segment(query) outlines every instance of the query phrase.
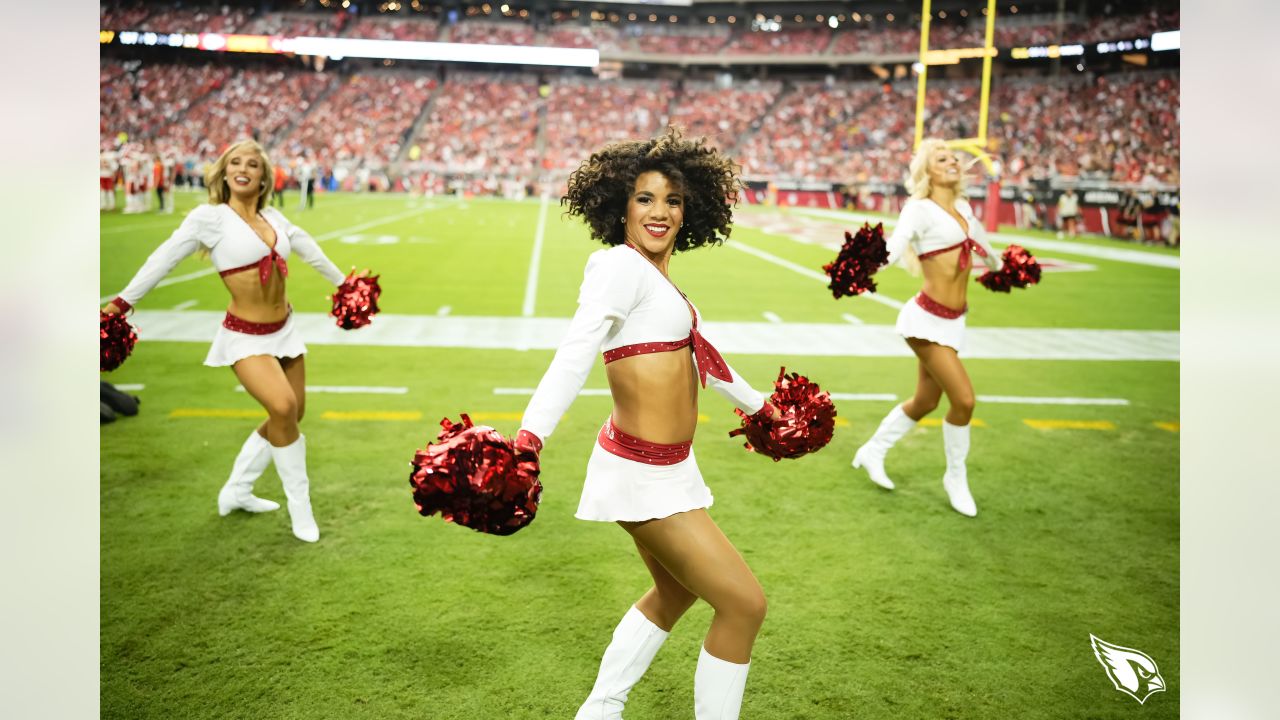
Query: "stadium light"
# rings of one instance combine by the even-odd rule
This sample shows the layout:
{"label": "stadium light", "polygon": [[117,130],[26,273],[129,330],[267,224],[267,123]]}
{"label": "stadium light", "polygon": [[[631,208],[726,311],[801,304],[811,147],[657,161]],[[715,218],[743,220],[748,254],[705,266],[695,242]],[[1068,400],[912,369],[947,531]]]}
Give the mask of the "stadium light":
{"label": "stadium light", "polygon": [[835,29],[838,27],[838,22],[839,22],[835,16],[828,17],[827,23],[830,28]]}
{"label": "stadium light", "polygon": [[1154,33],[1151,37],[1150,46],[1153,51],[1180,50],[1180,30],[1169,31]]}

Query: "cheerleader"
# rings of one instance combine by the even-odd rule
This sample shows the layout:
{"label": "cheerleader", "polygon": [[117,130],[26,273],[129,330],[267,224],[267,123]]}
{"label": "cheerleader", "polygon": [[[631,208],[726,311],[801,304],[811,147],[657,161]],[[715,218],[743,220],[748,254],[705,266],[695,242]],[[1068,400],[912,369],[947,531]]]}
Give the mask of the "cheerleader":
{"label": "cheerleader", "polygon": [[699,385],[713,387],[745,413],[776,417],[776,411],[731,368],[701,334],[702,317],[667,274],[673,253],[719,243],[730,233],[731,205],[739,190],[738,166],[715,150],[670,129],[656,140],[608,144],[572,173],[562,204],[588,224],[592,237],[610,247],[592,254],[586,265],[575,317],[526,410],[516,444],[521,451],[538,452],[580,390],[601,349],[614,405],[591,453],[576,518],[618,524],[633,540],[654,584],[624,615],[603,655],[595,685],[577,714],[578,720],[620,717],[629,691],[640,679],[673,626],[699,597],[716,611],[700,653],[694,679],[695,715],[698,720],[738,718],[752,647],[767,610],[763,591],[748,565],[706,512],[713,498],[699,471],[691,445],[697,422]]}
{"label": "cheerleader", "polygon": [[116,178],[119,171],[119,163],[116,154],[109,150],[103,150],[100,154],[100,211],[115,211],[115,190]]}
{"label": "cheerleader", "polygon": [[296,254],[337,287],[345,278],[308,233],[289,222],[280,212],[266,206],[272,191],[272,166],[262,146],[250,139],[231,145],[205,173],[210,202],[191,211],[179,227],[147,260],[126,288],[104,310],[111,313],[126,312],[182,260],[198,250],[209,254],[231,296],[229,308],[203,364],[214,367],[231,366],[242,386],[266,409],[269,418],[249,435],[233,465],[229,479],[218,495],[218,511],[224,516],[235,510],[257,513],[279,509],[279,504],[252,495],[253,483],[273,461],[282,480],[294,535],[307,543],[319,540],[319,531],[310,506],[305,441],[298,427],[305,408],[305,347],[297,332],[285,291],[289,255]]}
{"label": "cheerleader", "polygon": [[911,161],[907,187],[911,197],[903,208],[887,246],[890,264],[901,260],[911,271],[923,271],[923,289],[899,311],[896,327],[918,359],[917,386],[913,397],[889,411],[870,440],[858,449],[852,462],[853,468],[865,468],[873,483],[891,491],[895,486],[884,470],[885,456],[895,443],[938,406],[944,392],[950,405],[942,425],[946,465],[943,483],[952,507],[964,516],[975,517],[978,509],[967,484],[966,459],[970,447],[969,427],[975,404],[975,394],[959,355],[965,348],[966,299],[973,253],[995,272],[1003,264],[985,238],[984,231],[963,194],[964,169],[955,152],[939,139],[923,141]]}

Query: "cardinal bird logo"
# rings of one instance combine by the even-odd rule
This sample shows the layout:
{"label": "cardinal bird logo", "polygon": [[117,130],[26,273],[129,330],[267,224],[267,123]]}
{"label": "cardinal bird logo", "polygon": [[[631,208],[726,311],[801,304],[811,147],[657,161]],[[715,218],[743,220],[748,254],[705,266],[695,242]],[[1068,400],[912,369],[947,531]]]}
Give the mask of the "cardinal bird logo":
{"label": "cardinal bird logo", "polygon": [[1152,658],[1141,651],[1108,643],[1090,634],[1091,642],[1095,655],[1118,691],[1128,694],[1142,704],[1151,694],[1166,690],[1165,682]]}

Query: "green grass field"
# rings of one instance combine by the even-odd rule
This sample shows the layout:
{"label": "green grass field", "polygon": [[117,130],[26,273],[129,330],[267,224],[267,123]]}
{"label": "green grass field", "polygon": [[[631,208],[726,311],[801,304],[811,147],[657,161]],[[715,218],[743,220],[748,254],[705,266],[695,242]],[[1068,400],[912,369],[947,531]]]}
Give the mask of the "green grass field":
{"label": "green grass field", "polygon": [[[312,344],[307,360],[308,384],[405,386],[403,395],[311,394],[303,422],[320,542],[311,546],[292,538],[286,512],[218,517],[214,500],[258,408],[227,370],[202,367],[207,344],[143,341],[109,382],[143,384],[141,415],[103,426],[101,434],[101,713],[103,718],[571,718],[589,689],[612,627],[649,582],[626,534],[616,527],[573,519],[586,460],[609,398],[580,396],[543,452],[544,499],[536,522],[513,537],[497,539],[416,514],[407,479],[413,450],[434,438],[439,418],[466,412],[508,434],[515,431],[527,397],[494,394],[494,387],[534,387],[553,352]],[[968,360],[978,394],[1124,398],[1128,405],[978,404],[968,469],[980,517],[970,520],[951,511],[940,483],[944,465],[940,427],[921,424],[888,458],[898,490],[882,492],[848,461],[893,402],[837,401],[840,419],[832,445],[812,456],[775,465],[725,436],[737,418],[715,393],[704,395],[697,457],[717,500],[710,513],[742,552],[766,589],[771,609],[756,647],[741,717],[759,720],[851,718],[1172,718],[1179,714],[1178,364],[1170,361]],[[382,274],[384,313],[520,317],[540,204],[326,194],[312,211],[285,210],[340,267],[367,266]],[[1091,272],[1047,273],[1041,286],[1009,295],[972,292],[972,327],[1177,330],[1178,270],[1051,253],[1096,266]],[[894,309],[861,298],[834,302],[821,283],[727,246],[676,257],[671,273],[708,319],[759,322],[766,311],[788,322],[840,323],[847,312],[870,324],[893,324]],[[779,356],[729,355],[728,360],[758,388],[767,387],[782,363],[838,393],[911,393],[915,360],[896,357]],[[628,720],[691,718],[693,671],[711,609],[698,603],[676,629],[626,706]],[[180,193],[178,215],[103,215],[101,295],[114,295],[200,197]],[[595,248],[579,225],[562,219],[553,204],[547,218],[534,315],[570,316],[586,256]],[[1114,689],[1090,649],[1089,634],[1152,655],[1170,689],[1140,705]],[[215,275],[157,288],[139,310],[222,310],[227,296]],[[733,240],[812,269],[832,259],[831,250],[745,227]],[[301,312],[324,312],[329,288],[309,267],[291,263],[290,300]],[[905,301],[920,281],[893,269],[882,278],[881,293]],[[269,468],[256,493],[284,503],[276,472]],[[194,257],[174,269],[173,278],[210,267]],[[605,387],[598,365],[586,387]],[[384,413],[387,419],[351,419],[354,413]],[[1097,238],[1091,245],[1135,247]]]}

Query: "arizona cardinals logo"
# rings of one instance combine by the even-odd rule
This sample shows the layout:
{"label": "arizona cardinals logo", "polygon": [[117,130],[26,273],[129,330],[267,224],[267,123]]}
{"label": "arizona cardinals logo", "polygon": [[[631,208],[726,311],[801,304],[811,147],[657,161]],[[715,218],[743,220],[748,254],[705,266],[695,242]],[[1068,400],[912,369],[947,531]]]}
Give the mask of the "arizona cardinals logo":
{"label": "arizona cardinals logo", "polygon": [[1153,659],[1141,651],[1108,643],[1090,634],[1091,642],[1095,655],[1106,671],[1116,689],[1129,695],[1142,704],[1151,694],[1165,690],[1165,683]]}

